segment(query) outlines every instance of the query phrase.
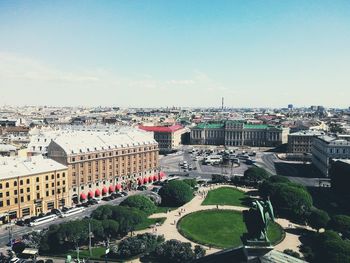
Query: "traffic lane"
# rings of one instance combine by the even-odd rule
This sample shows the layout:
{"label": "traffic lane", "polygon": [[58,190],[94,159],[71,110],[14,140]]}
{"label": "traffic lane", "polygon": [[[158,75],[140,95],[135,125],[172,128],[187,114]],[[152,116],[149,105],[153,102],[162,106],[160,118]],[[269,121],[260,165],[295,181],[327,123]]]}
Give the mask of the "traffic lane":
{"label": "traffic lane", "polygon": [[[29,233],[33,231],[39,231],[49,227],[51,225],[63,223],[75,220],[84,218],[85,217],[89,217],[94,210],[100,206],[108,204],[115,205],[119,205],[123,200],[128,197],[122,197],[109,201],[101,201],[101,203],[91,206],[87,207],[84,211],[76,215],[69,217],[61,218],[57,218],[56,220],[37,226],[32,227],[26,226],[22,226],[12,225],[12,239],[19,239],[25,234]],[[9,231],[4,229],[0,235],[0,247],[5,246],[9,241]],[[143,195],[152,191],[136,191],[130,193],[129,196],[132,195],[139,194]]]}

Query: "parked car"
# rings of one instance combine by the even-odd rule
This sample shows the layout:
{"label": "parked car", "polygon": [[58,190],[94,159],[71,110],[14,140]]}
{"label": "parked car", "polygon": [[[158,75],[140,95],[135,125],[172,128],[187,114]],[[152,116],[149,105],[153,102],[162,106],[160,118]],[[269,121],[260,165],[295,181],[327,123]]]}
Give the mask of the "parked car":
{"label": "parked car", "polygon": [[124,196],[128,196],[128,193],[124,191],[123,191],[120,193]]}
{"label": "parked car", "polygon": [[137,190],[143,191],[148,189],[147,188],[147,187],[143,185],[138,187],[137,186]]}
{"label": "parked car", "polygon": [[106,196],[101,199],[104,201],[108,201],[113,200],[108,196]]}
{"label": "parked car", "polygon": [[119,192],[111,194],[114,195],[116,198],[123,197],[123,194]]}
{"label": "parked car", "polygon": [[25,221],[23,220],[18,220],[16,223],[16,225],[21,226],[25,226]]}

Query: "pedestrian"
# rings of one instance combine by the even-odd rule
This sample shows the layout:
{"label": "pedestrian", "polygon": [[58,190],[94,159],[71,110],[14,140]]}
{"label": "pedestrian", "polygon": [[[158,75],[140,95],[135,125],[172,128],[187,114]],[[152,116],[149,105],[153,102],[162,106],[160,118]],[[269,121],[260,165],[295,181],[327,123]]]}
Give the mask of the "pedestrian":
{"label": "pedestrian", "polygon": [[219,205],[217,203],[216,208],[219,209]]}

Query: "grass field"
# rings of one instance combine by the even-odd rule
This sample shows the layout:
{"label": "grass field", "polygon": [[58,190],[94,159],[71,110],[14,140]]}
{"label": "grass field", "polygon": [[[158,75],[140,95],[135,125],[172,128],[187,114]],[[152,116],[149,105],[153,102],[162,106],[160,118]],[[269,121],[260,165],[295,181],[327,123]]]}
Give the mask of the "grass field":
{"label": "grass field", "polygon": [[234,247],[241,245],[241,235],[247,230],[241,213],[239,212],[224,210],[208,210],[206,211],[202,211],[191,214],[181,219],[178,225],[180,233],[189,239],[201,244],[211,245],[215,247],[223,248]]}
{"label": "grass field", "polygon": [[157,223],[162,224],[163,224],[166,219],[165,217],[160,217],[162,218],[147,218],[144,222],[140,224],[135,227],[135,231],[137,231],[142,230],[147,228],[151,225],[153,225]]}
{"label": "grass field", "polygon": [[236,189],[229,187],[222,187],[217,189],[209,191],[207,196],[205,200],[203,201],[202,205],[228,205],[239,206],[243,206],[244,201],[248,198],[245,194],[245,193]]}
{"label": "grass field", "polygon": [[[230,210],[207,210],[193,213],[186,216],[181,219],[178,224],[178,228],[180,233],[187,238],[197,243],[205,245],[209,245],[220,248],[227,248],[240,246],[242,243],[241,238],[242,234],[247,232],[246,226],[244,222],[242,213]],[[272,244],[278,243],[283,239],[284,235],[283,229],[277,223],[272,223],[268,229],[268,236]]]}

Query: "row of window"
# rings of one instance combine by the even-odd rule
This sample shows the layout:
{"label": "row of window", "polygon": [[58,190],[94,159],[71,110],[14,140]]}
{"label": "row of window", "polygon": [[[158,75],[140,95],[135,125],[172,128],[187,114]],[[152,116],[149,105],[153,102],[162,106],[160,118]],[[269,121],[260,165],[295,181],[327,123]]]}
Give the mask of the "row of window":
{"label": "row of window", "polygon": [[[126,154],[139,152],[151,150],[155,150],[156,148],[156,146],[150,146],[152,147],[138,148],[130,149],[121,151],[121,154]],[[87,158],[88,159],[105,157],[112,156],[116,156],[119,154],[118,151],[114,151],[112,152],[104,153],[92,155],[88,155]],[[78,157],[71,157],[71,162],[79,161],[79,160],[81,161],[86,159],[85,156],[82,156]],[[91,149],[87,149],[88,152]],[[97,148],[94,149],[97,150]]]}

